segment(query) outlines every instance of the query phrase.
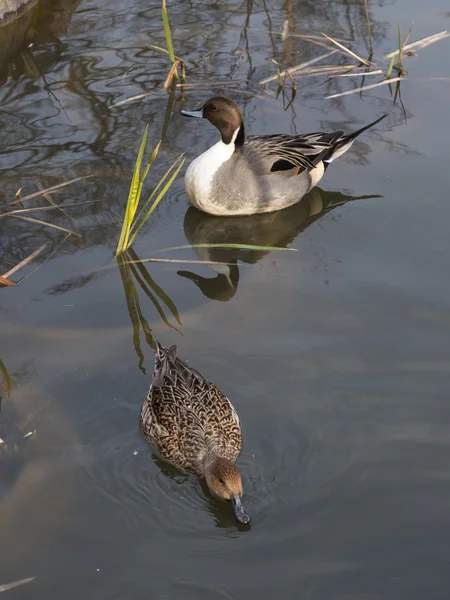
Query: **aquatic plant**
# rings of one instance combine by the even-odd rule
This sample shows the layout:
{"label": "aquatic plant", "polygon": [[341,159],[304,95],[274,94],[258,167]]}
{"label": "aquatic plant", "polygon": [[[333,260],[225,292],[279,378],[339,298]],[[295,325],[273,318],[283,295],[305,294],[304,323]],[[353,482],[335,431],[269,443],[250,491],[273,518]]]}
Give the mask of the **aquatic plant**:
{"label": "aquatic plant", "polygon": [[[412,23],[404,40],[403,41],[399,23],[397,28],[398,40],[398,49],[376,61],[390,61],[386,71],[382,68],[376,68],[377,64],[373,58],[374,52],[372,34],[372,28],[369,16],[367,0],[364,0],[365,14],[368,29],[369,43],[369,55],[368,59],[363,58],[345,45],[345,40],[339,40],[324,33],[320,36],[310,35],[302,35],[286,32],[279,34],[286,37],[288,35],[325,48],[329,51],[312,59],[281,71],[279,64],[274,61],[277,66],[276,74],[259,81],[260,85],[264,86],[275,81],[278,83],[278,91],[276,97],[285,90],[285,78],[289,77],[293,83],[292,88],[294,92],[294,79],[312,76],[325,75],[330,78],[347,77],[361,77],[362,85],[354,89],[326,96],[325,99],[332,99],[351,94],[358,93],[384,85],[399,82],[407,73],[403,66],[403,59],[407,56],[413,56],[415,51],[442,40],[450,36],[446,30],[408,44],[412,29]],[[357,63],[336,65],[329,64],[311,67],[312,65],[337,54],[351,57]],[[365,77],[378,75],[382,77],[381,81],[368,85],[364,85]],[[397,85],[394,104],[399,93],[399,85]],[[391,76],[394,68],[398,75],[392,79]]]}
{"label": "aquatic plant", "polygon": [[153,151],[144,168],[141,170],[148,134],[148,125],[147,125],[141,142],[132,177],[124,219],[120,236],[116,251],[116,256],[124,252],[131,247],[142,228],[176,178],[185,161],[183,154],[178,157],[160,179],[148,198],[137,215],[142,193],[143,185],[151,167],[157,156],[162,141],[157,144]]}
{"label": "aquatic plant", "polygon": [[172,82],[175,85],[178,78],[178,68],[180,68],[180,74],[182,83],[186,82],[186,75],[184,62],[174,54],[171,32],[167,8],[166,0],[162,0],[162,17],[166,41],[167,50],[158,46],[152,45],[150,47],[168,54],[171,64],[171,68],[167,76],[163,87],[166,91],[170,86]]}

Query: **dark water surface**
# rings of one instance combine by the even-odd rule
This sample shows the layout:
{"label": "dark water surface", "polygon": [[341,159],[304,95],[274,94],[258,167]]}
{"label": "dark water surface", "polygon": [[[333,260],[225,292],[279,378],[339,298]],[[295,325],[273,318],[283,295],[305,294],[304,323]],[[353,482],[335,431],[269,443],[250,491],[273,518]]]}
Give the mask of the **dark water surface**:
{"label": "dark water surface", "polygon": [[[34,575],[34,582],[5,592],[5,598],[111,599],[115,598],[397,600],[447,599],[450,594],[450,276],[450,177],[448,144],[449,40],[439,42],[404,60],[409,72],[401,87],[403,105],[393,103],[387,86],[329,101],[323,97],[357,86],[353,78],[302,77],[294,103],[286,112],[272,85],[265,92],[257,82],[275,72],[271,57],[290,67],[326,51],[295,37],[282,42],[278,32],[287,18],[295,34],[325,32],[351,42],[358,53],[368,55],[363,1],[169,2],[175,50],[186,62],[189,82],[248,80],[226,88],[187,88],[182,102],[175,98],[166,141],[152,170],[156,179],[182,151],[191,159],[210,145],[217,135],[207,123],[184,119],[177,113],[220,90],[242,105],[248,133],[298,132],[341,127],[348,131],[389,111],[389,116],[328,170],[320,188],[285,213],[235,220],[210,218],[189,207],[180,176],[135,246],[136,256],[231,262],[227,268],[187,263],[156,263],[108,269],[118,238],[133,164],[145,122],[153,145],[160,137],[169,97],[160,90],[169,68],[166,56],[147,47],[164,44],[159,2],[84,1],[48,4],[32,26],[37,34],[33,46],[0,59],[0,204],[3,212],[21,186],[23,195],[78,177],[93,175],[53,194],[55,202],[84,203],[68,210],[73,220],[58,212],[37,213],[33,216],[77,231],[81,237],[16,219],[0,219],[0,275],[47,242],[39,258],[11,277],[15,280],[43,265],[17,288],[0,289],[0,357],[12,377],[13,395],[1,391],[0,445],[0,585]],[[243,472],[251,531],[238,528],[227,505],[211,499],[197,479],[177,473],[156,459],[138,432],[137,417],[153,371],[153,339],[180,345],[180,353],[230,396],[243,422],[244,448],[238,463]],[[369,1],[377,58],[397,47],[397,20],[405,33],[414,20],[412,40],[445,30],[449,22],[446,2]],[[269,252],[182,250],[156,254],[164,247],[223,241],[294,247],[298,252]],[[112,106],[137,94],[155,91],[141,100]],[[344,56],[334,56],[332,65],[346,63]]]}

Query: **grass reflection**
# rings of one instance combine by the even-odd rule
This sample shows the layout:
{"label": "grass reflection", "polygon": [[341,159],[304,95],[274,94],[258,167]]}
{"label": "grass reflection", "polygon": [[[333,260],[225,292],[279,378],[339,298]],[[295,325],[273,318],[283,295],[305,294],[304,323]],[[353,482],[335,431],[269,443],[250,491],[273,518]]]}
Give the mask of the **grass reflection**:
{"label": "grass reflection", "polygon": [[145,375],[146,371],[143,366],[144,356],[141,345],[141,327],[146,342],[154,351],[156,347],[151,328],[142,311],[138,291],[139,287],[150,300],[164,323],[182,335],[181,331],[170,322],[165,312],[169,311],[178,324],[182,325],[178,311],[174,303],[161,287],[154,280],[134,250],[130,249],[116,258],[125,294],[127,307],[133,330],[133,345],[139,361],[139,368]]}

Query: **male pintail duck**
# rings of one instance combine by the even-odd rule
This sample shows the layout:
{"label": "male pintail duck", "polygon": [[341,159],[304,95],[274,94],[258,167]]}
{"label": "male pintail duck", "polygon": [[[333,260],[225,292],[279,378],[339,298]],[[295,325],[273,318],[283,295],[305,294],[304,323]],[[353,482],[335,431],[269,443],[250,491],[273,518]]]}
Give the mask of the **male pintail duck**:
{"label": "male pintail duck", "polygon": [[213,494],[231,502],[235,517],[241,523],[246,524],[250,523],[250,518],[242,506],[243,489],[240,472],[234,463],[241,451],[242,439],[239,418],[230,400],[212,383],[177,357],[177,346],[172,346],[169,350],[158,343],[155,354],[155,368],[150,389],[141,409],[140,418],[140,428],[144,437],[163,458],[180,468],[192,472],[205,479],[208,487]]}
{"label": "male pintail duck", "polygon": [[202,107],[196,110],[182,110],[181,114],[188,117],[207,118],[221,133],[221,140],[194,160],[187,169],[185,176],[185,186],[187,195],[192,204],[202,211],[219,216],[245,215],[270,212],[288,207],[300,201],[320,180],[329,164],[348,150],[358,135],[385,118],[387,114],[349,135],[345,135],[343,131],[331,133],[320,132],[298,135],[277,135],[245,136],[243,117],[237,104],[226,97],[216,96],[207,101]]}

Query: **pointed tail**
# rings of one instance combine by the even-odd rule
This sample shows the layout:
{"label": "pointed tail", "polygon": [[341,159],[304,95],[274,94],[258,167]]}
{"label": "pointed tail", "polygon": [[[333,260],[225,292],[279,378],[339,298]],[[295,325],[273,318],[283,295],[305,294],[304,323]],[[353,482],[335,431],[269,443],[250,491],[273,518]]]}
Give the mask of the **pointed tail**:
{"label": "pointed tail", "polygon": [[388,112],[371,123],[348,135],[344,135],[337,140],[330,151],[329,157],[325,158],[324,161],[326,163],[330,163],[336,158],[344,154],[352,145],[355,139],[362,133],[375,125],[388,116]]}

